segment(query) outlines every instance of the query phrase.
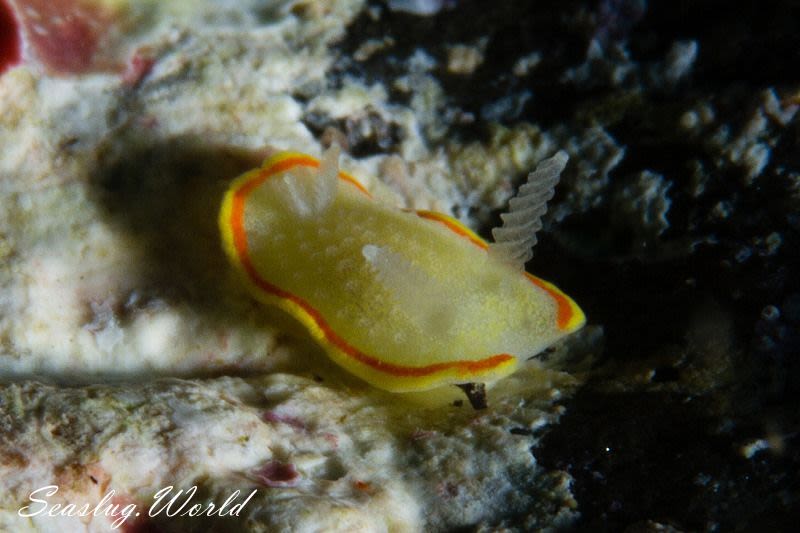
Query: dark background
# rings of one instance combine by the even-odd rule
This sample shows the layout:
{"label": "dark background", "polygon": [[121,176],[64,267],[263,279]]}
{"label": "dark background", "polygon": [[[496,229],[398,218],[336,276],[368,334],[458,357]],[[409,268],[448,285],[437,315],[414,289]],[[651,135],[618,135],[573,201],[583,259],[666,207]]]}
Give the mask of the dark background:
{"label": "dark background", "polygon": [[[567,174],[554,202],[568,215],[549,222],[530,268],[555,282],[581,304],[591,325],[602,327],[602,348],[582,389],[566,403],[566,415],[542,436],[533,452],[542,466],[567,470],[573,477],[582,531],[654,531],[658,524],[680,530],[731,531],[792,530],[800,509],[800,413],[800,268],[800,120],[778,118],[769,97],[784,113],[800,102],[800,1],[755,2],[610,0],[557,2],[461,0],[450,2],[434,16],[421,16],[383,9],[377,17],[364,14],[349,27],[335,75],[342,79],[349,75],[385,82],[406,73],[408,58],[421,49],[438,61],[432,73],[445,89],[447,104],[440,112],[475,120],[452,120],[447,138],[486,140],[492,120],[509,126],[528,121],[567,145],[589,128],[600,126],[625,152],[620,162],[609,171],[591,206],[574,200],[570,192],[591,177]],[[644,170],[660,174],[670,203],[663,232],[648,231],[640,209],[625,207],[623,193]],[[402,134],[399,126],[376,118],[370,128],[326,123],[324,117],[306,117],[310,128],[319,132],[331,124],[346,133],[354,156],[390,151]],[[484,62],[470,75],[446,71],[448,46],[473,42],[486,37]],[[686,77],[669,79],[670,55],[677,43],[696,43],[697,55]],[[395,43],[362,62],[351,59],[363,41],[388,37]],[[512,75],[514,62],[535,50],[542,61],[525,76]],[[767,164],[754,172],[745,161],[754,144],[768,149]],[[679,119],[690,110],[713,110],[700,127],[685,129]],[[600,155],[572,153],[601,168]],[[511,517],[504,523],[524,527],[524,517]],[[395,91],[391,98],[404,103],[410,94]],[[598,53],[586,59],[592,40]],[[583,67],[583,76],[567,75]],[[489,218],[483,234],[496,222]]]}

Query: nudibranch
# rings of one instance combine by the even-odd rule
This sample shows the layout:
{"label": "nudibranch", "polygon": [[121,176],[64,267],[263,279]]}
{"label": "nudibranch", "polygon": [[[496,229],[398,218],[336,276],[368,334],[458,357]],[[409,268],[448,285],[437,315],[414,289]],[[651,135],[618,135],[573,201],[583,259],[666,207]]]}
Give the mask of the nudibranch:
{"label": "nudibranch", "polygon": [[234,179],[224,197],[219,219],[224,250],[257,300],[282,307],[304,324],[336,363],[379,389],[397,392],[425,390],[448,384],[459,384],[467,391],[510,374],[524,361],[584,324],[585,317],[576,303],[553,285],[526,272],[522,266],[530,257],[541,216],[567,158],[563,151],[540,164],[510,203],[511,210],[502,216],[504,226],[493,231],[496,242],[491,245],[454,218],[437,212],[404,210],[376,201],[358,180],[338,168],[338,147],[327,150],[321,161],[302,153],[282,152],[268,158],[262,166]]}

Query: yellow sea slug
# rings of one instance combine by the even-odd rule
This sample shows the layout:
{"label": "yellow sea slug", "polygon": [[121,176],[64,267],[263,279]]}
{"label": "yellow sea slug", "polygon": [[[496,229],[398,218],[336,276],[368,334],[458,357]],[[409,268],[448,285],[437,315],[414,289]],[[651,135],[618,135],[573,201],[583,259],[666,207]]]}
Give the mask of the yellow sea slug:
{"label": "yellow sea slug", "polygon": [[356,179],[338,169],[338,149],[332,148],[319,160],[301,153],[283,152],[268,158],[262,166],[236,178],[225,195],[219,219],[224,250],[258,300],[279,306],[298,318],[338,364],[376,387],[395,392],[424,390],[448,384],[460,384],[474,403],[481,404],[482,383],[494,381],[513,372],[520,363],[583,325],[585,318],[578,306],[555,286],[525,272],[522,266],[530,257],[540,219],[568,157],[562,152],[543,162],[511,201],[511,211],[501,216],[505,225],[492,231],[497,242],[489,244],[452,217],[440,213],[402,210],[376,201]]}

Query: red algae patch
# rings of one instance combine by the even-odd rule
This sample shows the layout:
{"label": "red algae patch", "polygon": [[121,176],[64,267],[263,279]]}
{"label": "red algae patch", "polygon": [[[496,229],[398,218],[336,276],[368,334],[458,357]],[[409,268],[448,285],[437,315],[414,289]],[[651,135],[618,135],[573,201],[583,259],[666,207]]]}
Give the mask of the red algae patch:
{"label": "red algae patch", "polygon": [[291,487],[297,484],[299,480],[299,473],[293,464],[289,463],[284,463],[277,461],[269,461],[254,473],[255,477],[259,482],[268,487]]}
{"label": "red algae patch", "polygon": [[307,428],[305,423],[298,417],[284,414],[273,411],[266,411],[262,416],[262,420],[269,423],[275,423],[286,424],[298,430],[306,430]]}
{"label": "red algae patch", "polygon": [[128,62],[125,70],[122,74],[122,81],[125,86],[133,88],[138,87],[142,81],[150,72],[156,60],[145,50],[136,50],[131,56]]}
{"label": "red algae patch", "polygon": [[21,58],[21,45],[19,25],[10,7],[5,0],[0,0],[0,74],[19,63]]}
{"label": "red algae patch", "polygon": [[117,66],[106,58],[107,48],[107,36],[116,29],[114,11],[101,3],[88,0],[17,0],[16,4],[19,17],[25,32],[25,38],[36,57],[48,71],[57,74],[79,74],[97,70],[113,69]]}

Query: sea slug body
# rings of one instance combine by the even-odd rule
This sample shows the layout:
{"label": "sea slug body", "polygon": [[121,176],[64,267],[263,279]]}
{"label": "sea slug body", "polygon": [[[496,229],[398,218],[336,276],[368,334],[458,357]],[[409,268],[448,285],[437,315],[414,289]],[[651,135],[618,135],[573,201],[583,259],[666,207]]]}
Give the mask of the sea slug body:
{"label": "sea slug body", "polygon": [[[581,327],[586,319],[578,306],[555,286],[506,261],[481,238],[452,217],[439,213],[402,210],[376,201],[356,179],[338,168],[338,151],[331,149],[319,160],[301,153],[283,152],[268,158],[262,166],[236,178],[225,194],[219,218],[224,250],[257,300],[282,307],[303,323],[336,363],[378,388],[396,392],[425,390],[444,385],[492,382],[514,372],[520,361],[535,355],[563,336]],[[528,207],[519,202],[502,229],[514,239],[514,225],[528,212],[541,216],[542,205]],[[525,236],[523,245],[530,246],[531,239]]]}

